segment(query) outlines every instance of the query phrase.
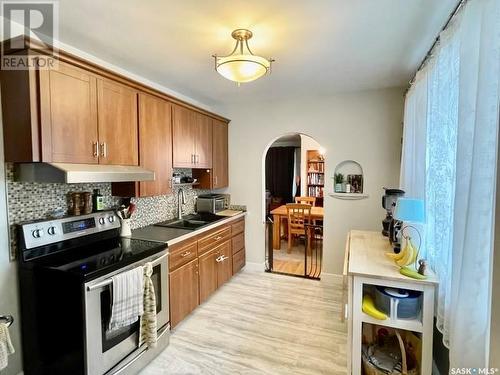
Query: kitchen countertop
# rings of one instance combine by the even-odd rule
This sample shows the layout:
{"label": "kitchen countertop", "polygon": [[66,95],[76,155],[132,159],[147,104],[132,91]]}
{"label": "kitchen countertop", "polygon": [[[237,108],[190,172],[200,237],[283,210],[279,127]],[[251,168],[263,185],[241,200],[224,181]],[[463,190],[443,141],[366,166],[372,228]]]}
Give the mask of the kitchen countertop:
{"label": "kitchen countertop", "polygon": [[210,230],[219,226],[239,219],[245,216],[247,212],[242,212],[238,214],[230,217],[223,217],[219,220],[208,225],[195,230],[180,229],[163,227],[152,225],[137,229],[132,230],[132,238],[165,243],[170,246],[182,241]]}

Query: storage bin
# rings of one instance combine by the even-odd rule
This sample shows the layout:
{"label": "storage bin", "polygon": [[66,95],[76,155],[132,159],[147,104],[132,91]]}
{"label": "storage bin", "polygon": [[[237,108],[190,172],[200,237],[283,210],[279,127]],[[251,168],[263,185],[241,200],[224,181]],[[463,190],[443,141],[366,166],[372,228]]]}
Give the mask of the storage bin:
{"label": "storage bin", "polygon": [[[416,318],[419,314],[421,310],[422,300],[422,293],[418,291],[399,289],[377,286],[375,289],[375,304],[377,308],[385,313],[393,319],[402,318],[407,319]],[[391,311],[391,299],[392,301],[394,311]]]}

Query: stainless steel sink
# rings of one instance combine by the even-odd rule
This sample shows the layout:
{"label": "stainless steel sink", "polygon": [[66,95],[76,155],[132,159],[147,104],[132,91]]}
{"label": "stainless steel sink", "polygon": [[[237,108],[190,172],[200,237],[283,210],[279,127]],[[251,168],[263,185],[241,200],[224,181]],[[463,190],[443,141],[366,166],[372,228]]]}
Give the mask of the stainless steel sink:
{"label": "stainless steel sink", "polygon": [[184,219],[180,220],[176,220],[167,224],[161,226],[173,228],[188,229],[196,229],[208,224],[209,224],[209,222],[197,220],[186,220]]}
{"label": "stainless steel sink", "polygon": [[186,216],[182,219],[175,219],[155,224],[155,226],[159,226],[168,228],[185,229],[190,230],[194,230],[204,226],[212,223],[223,218],[215,215],[209,214],[192,214]]}

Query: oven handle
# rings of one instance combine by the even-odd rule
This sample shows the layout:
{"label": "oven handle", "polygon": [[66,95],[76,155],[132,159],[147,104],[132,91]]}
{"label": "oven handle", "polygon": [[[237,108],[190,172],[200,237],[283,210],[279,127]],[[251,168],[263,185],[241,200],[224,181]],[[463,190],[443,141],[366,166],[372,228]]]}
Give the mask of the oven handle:
{"label": "oven handle", "polygon": [[[100,282],[89,286],[87,286],[87,291],[90,291],[101,288],[108,285],[112,284],[112,280],[111,278],[107,278]],[[161,260],[168,256],[168,252],[163,255],[155,259],[151,262],[153,267],[154,267],[161,262]]]}

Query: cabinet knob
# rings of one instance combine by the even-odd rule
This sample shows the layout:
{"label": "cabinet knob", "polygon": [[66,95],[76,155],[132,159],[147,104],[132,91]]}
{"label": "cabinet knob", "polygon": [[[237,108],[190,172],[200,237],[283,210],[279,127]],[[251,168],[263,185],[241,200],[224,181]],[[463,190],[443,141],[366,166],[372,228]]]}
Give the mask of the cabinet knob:
{"label": "cabinet knob", "polygon": [[185,257],[191,254],[191,252],[189,251],[184,252],[186,253],[181,254],[181,257]]}
{"label": "cabinet knob", "polygon": [[99,143],[97,142],[93,142],[93,155],[96,159],[99,155]]}

